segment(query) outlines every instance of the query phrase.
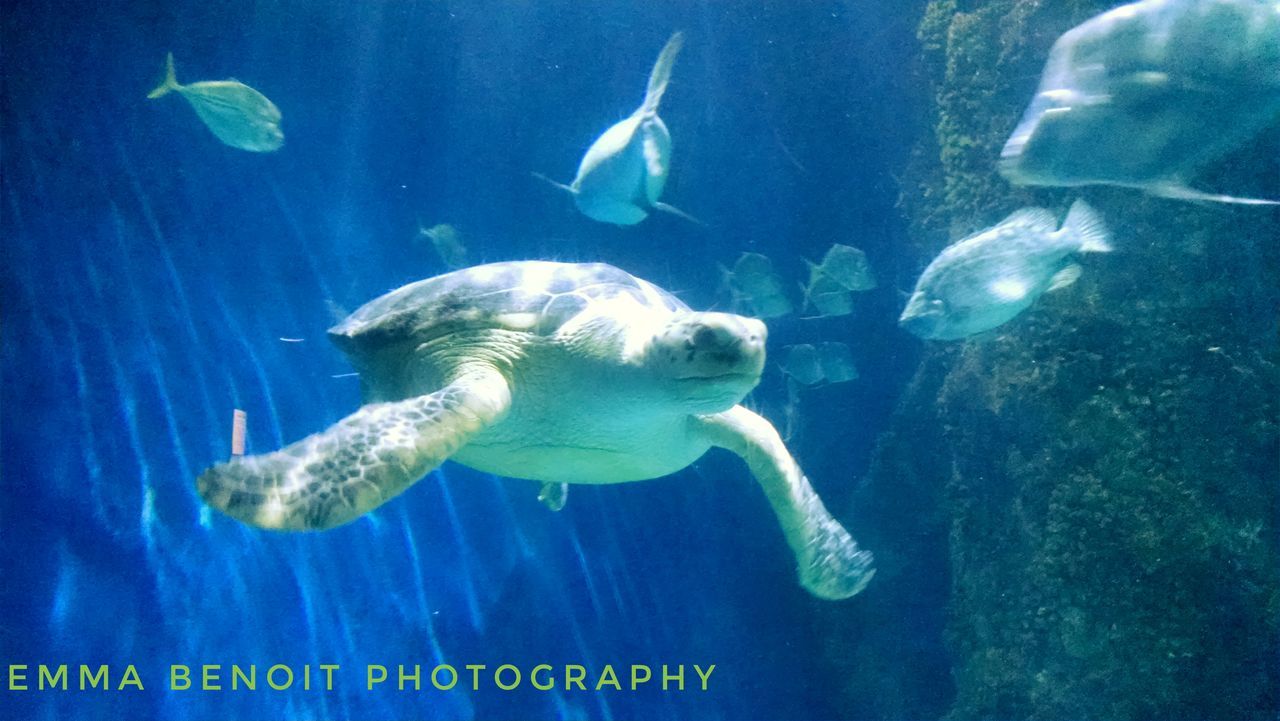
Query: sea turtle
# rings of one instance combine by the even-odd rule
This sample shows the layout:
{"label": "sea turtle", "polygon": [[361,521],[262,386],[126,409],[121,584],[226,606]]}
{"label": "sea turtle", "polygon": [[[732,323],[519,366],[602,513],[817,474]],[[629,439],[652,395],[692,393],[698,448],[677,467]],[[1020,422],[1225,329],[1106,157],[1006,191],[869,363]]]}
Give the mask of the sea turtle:
{"label": "sea turtle", "polygon": [[717,312],[695,312],[668,292],[610,265],[523,261],[474,266],[406,285],[366,304],[329,331],[330,337],[350,358],[360,374],[365,405],[326,430],[271,453],[234,459],[206,470],[195,483],[206,503],[252,526],[286,530],[321,530],[347,523],[388,501],[447,459],[488,473],[549,483],[608,484],[659,478],[687,467],[715,445],[741,455],[767,495],[796,558],[801,584],[817,596],[836,600],[857,594],[873,576],[872,559],[830,515],[769,421],[738,404],[757,383],[764,367],[766,327],[760,320]]}

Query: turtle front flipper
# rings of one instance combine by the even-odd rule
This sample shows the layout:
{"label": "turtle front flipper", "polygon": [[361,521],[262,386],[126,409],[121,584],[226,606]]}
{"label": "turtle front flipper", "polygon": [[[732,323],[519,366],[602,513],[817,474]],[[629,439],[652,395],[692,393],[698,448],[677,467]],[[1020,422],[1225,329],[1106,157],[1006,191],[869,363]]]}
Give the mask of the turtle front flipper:
{"label": "turtle front flipper", "polygon": [[725,448],[742,457],[765,492],[780,522],[787,541],[796,556],[800,582],[808,591],[821,598],[835,600],[851,597],[861,591],[875,574],[872,553],[860,549],[852,537],[829,513],[771,424],[761,416],[740,405],[722,413],[698,418],[714,445]]}
{"label": "turtle front flipper", "polygon": [[347,523],[383,504],[426,475],[487,426],[501,419],[511,404],[508,382],[496,368],[472,369],[434,393],[399,401],[366,405],[328,429],[272,453],[235,459],[209,468],[195,481],[200,496],[211,506],[243,522],[263,528],[283,530],[323,530]]}

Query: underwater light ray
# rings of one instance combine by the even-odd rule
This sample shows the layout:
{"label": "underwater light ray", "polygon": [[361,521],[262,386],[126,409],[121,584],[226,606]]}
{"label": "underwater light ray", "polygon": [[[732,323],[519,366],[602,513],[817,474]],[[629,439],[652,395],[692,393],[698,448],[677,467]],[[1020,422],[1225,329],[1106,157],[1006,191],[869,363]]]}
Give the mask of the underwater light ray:
{"label": "underwater light ray", "polygon": [[[240,345],[258,383],[261,401],[268,409],[268,427],[272,433],[272,447],[279,447],[283,445],[283,430],[271,386],[264,367],[245,334],[243,328],[235,319],[226,304],[225,298],[219,293],[214,292],[209,295],[221,316],[224,327],[229,330],[229,335]],[[194,485],[191,490],[194,494]]]}
{"label": "underwater light ray", "polygon": [[[128,180],[145,223],[154,243],[152,250],[158,256],[177,305],[176,317],[187,338],[188,343],[182,346],[190,352],[207,346],[201,342],[195,323],[190,298],[170,251],[170,244],[164,236],[149,200],[118,136],[114,133],[108,133],[119,157],[120,164]],[[202,399],[201,407],[205,415],[201,426],[206,428],[217,421],[213,399],[210,394],[208,379],[200,362],[191,358],[186,364],[195,377],[195,386]],[[101,169],[94,165],[105,187],[113,187],[103,176]],[[212,451],[213,439],[206,433],[205,437]],[[118,217],[120,208],[112,201],[113,209]],[[140,300],[134,297],[139,309],[145,310]],[[160,306],[167,311],[169,306]]]}
{"label": "underwater light ray", "polygon": [[[75,380],[75,395],[82,409],[94,407],[90,397],[90,385],[87,377],[84,352],[75,320],[68,317],[65,321],[67,328],[67,340],[70,351],[69,355]],[[97,451],[100,441],[87,412],[75,414],[80,418],[82,443],[80,445],[85,466],[88,472],[88,477],[91,493],[96,493],[103,480],[102,463]]]}
{"label": "underwater light ray", "polygon": [[67,622],[76,604],[77,591],[79,571],[76,560],[68,550],[65,539],[59,539],[57,547],[57,580],[54,586],[55,590],[53,602],[50,606],[49,626],[58,637],[65,635]]}
{"label": "underwater light ray", "polygon": [[592,578],[591,571],[574,525],[570,522],[565,524],[568,538],[574,549],[579,568],[597,619],[604,618],[603,608],[600,602],[599,593]]}
{"label": "underwater light ray", "polygon": [[442,469],[438,468],[430,474],[436,478],[452,532],[459,549],[460,572],[472,628],[478,631],[483,631],[484,625],[479,607],[479,603],[472,566],[473,555],[450,492],[447,479]]}
{"label": "underwater light ray", "polygon": [[402,534],[408,548],[410,561],[413,566],[413,572],[414,590],[417,601],[419,615],[426,627],[431,648],[432,658],[432,663],[437,664],[443,661],[444,655],[435,630],[432,614],[427,598],[425,581],[422,569],[422,560],[413,528],[409,521],[408,512],[402,503],[400,513]]}
{"label": "underwater light ray", "polygon": [[[143,451],[144,445],[142,432],[137,419],[137,398],[134,388],[121,362],[116,340],[108,329],[102,329],[103,342],[103,356],[112,372],[118,407],[122,410],[123,424],[127,446],[139,471],[138,490],[138,511],[137,520],[146,553],[149,569],[154,571],[156,564],[156,547],[150,518],[146,511],[146,500],[151,491],[153,474],[151,462]],[[112,527],[112,519],[103,519],[108,527]]]}
{"label": "underwater light ray", "polygon": [[[81,433],[86,442],[81,444],[84,463],[88,472],[88,502],[94,518],[107,528],[111,528],[110,514],[104,493],[110,487],[102,472],[102,456],[110,457],[110,450],[102,451],[102,439],[93,427],[93,422],[88,410],[96,407],[92,394],[101,385],[88,382],[87,366],[77,320],[67,317],[69,354],[76,380],[76,395],[80,405],[77,414],[81,420]],[[61,293],[61,278],[55,280]],[[102,360],[100,355],[97,360]]]}
{"label": "underwater light ray", "polygon": [[519,518],[512,507],[510,498],[508,494],[509,486],[503,483],[502,479],[491,474],[484,474],[491,489],[490,496],[498,499],[500,508],[504,515],[503,527],[512,529],[517,541],[517,562],[529,559],[533,554],[533,550]]}
{"label": "underwater light ray", "polygon": [[[307,644],[309,648],[308,658],[317,659],[322,657],[318,628],[318,612],[313,597],[312,590],[320,587],[314,573],[315,563],[310,545],[302,541],[294,551],[302,558],[302,563],[291,563],[287,565],[290,570],[296,586],[297,592],[302,601],[302,607],[304,623],[307,630]],[[319,701],[320,718],[330,718],[328,699],[329,694],[320,694]]]}
{"label": "underwater light ray", "polygon": [[[125,226],[117,206],[111,205],[118,257],[126,260],[120,269],[121,276],[125,282],[126,290],[123,294],[124,315],[133,317],[133,325],[142,331],[141,336],[148,360],[144,370],[153,383],[160,405],[160,413],[172,451],[178,463],[181,478],[193,477],[192,467],[175,421],[176,414],[166,381],[166,375],[161,365],[163,356],[148,320],[153,317],[148,315],[136,290],[136,279],[131,269],[132,264],[127,261],[130,257]],[[98,277],[97,263],[86,246],[84,250],[90,274],[94,277]],[[206,381],[201,376],[198,381],[203,387]]]}
{"label": "underwater light ray", "polygon": [[[36,157],[35,153],[22,153],[29,166],[30,173],[28,179],[33,186],[31,196],[37,198],[45,198],[50,197],[42,168]],[[35,148],[41,146],[33,137],[34,130],[30,125],[39,121],[37,116],[29,120],[30,116],[18,115],[16,124],[21,146],[28,148]],[[6,119],[11,120],[16,116],[7,115]],[[5,173],[6,178],[11,178],[11,173]],[[45,137],[52,137],[46,132]],[[5,184],[12,184],[9,180]]]}
{"label": "underwater light ray", "polygon": [[12,182],[1,182],[0,186],[5,190],[5,198],[9,211],[9,215],[0,214],[0,224],[12,225],[12,232],[9,236],[8,245],[12,247],[20,247],[27,238],[26,225],[22,209]]}
{"label": "underwater light ray", "polygon": [[631,614],[626,602],[623,597],[621,586],[615,573],[613,568],[613,564],[605,564],[603,569],[611,590],[615,607],[619,616],[627,619]]}
{"label": "underwater light ray", "polygon": [[287,203],[279,184],[271,173],[266,173],[264,179],[286,224],[295,240],[301,256],[306,262],[310,278],[316,285],[320,292],[320,298],[330,299],[334,297],[333,293],[323,274],[319,272],[319,267],[316,261],[316,255],[302,228],[296,216]]}
{"label": "underwater light ray", "polygon": [[[605,543],[611,557],[618,559],[623,568],[619,575],[622,587],[630,599],[631,613],[646,618],[651,616],[647,612],[650,607],[646,602],[651,603],[655,608],[659,605],[654,597],[642,598],[632,578],[643,573],[631,573],[629,556],[626,552],[626,548],[643,547],[642,539],[629,538],[633,542],[625,546],[619,536],[621,530],[631,532],[627,517],[621,511],[607,503],[599,512],[607,518],[602,525]],[[652,643],[652,627],[644,624],[646,641]]]}

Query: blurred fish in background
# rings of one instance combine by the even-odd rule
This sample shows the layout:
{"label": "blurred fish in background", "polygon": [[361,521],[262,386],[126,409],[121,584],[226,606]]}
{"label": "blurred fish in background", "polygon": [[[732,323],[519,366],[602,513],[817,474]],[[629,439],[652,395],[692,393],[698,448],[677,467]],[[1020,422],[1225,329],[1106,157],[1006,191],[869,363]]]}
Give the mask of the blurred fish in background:
{"label": "blurred fish in background", "polygon": [[1003,149],[998,170],[1012,183],[1022,185],[1071,186],[1099,184],[1138,188],[1153,195],[1170,198],[1248,204],[1274,204],[1278,202],[1197,191],[1188,185],[1197,172],[1236,150],[1280,118],[1280,3],[1256,0],[1147,0],[1118,7],[1091,19],[1062,35],[1052,48],[1036,95]]}
{"label": "blurred fish in background", "polygon": [[785,294],[783,283],[775,272],[771,259],[759,253],[743,252],[731,269],[720,266],[723,284],[731,296],[733,311],[763,319],[785,316],[793,311],[793,305]]}
{"label": "blurred fish in background", "polygon": [[468,266],[467,250],[461,239],[461,234],[450,224],[438,224],[426,229],[419,220],[417,234],[418,240],[428,240],[441,261],[448,270],[455,270]]}
{"label": "blurred fish in background", "polygon": [[878,287],[864,252],[848,245],[834,244],[827,252],[819,264],[805,259],[809,272],[808,285],[802,285],[805,309],[814,308],[819,314],[809,317],[831,317],[847,315],[853,311],[852,292],[868,291]]}

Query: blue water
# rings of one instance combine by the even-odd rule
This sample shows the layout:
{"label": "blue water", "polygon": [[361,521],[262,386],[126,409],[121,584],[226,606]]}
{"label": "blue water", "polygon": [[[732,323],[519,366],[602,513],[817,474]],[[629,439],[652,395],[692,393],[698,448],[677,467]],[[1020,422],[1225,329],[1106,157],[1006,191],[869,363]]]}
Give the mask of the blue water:
{"label": "blue water", "polygon": [[[32,3],[5,8],[0,291],[0,516],[0,657],[5,663],[137,665],[145,692],[5,693],[0,714],[8,718],[796,718],[833,716],[838,672],[825,662],[816,601],[800,590],[773,515],[737,458],[716,452],[674,477],[634,485],[572,488],[566,510],[554,515],[536,501],[537,488],[449,464],[366,519],[320,535],[259,532],[203,508],[192,488],[196,473],[227,455],[233,407],[248,411],[250,453],[268,451],[329,425],[359,406],[357,381],[323,332],[334,321],[330,305],[349,310],[394,287],[445,270],[414,238],[416,218],[458,226],[475,262],[532,258],[610,262],[673,291],[696,308],[716,307],[720,264],[747,250],[766,253],[792,278],[836,241],[864,248],[882,281],[850,318],[771,322],[770,352],[788,343],[839,340],[852,344],[863,378],[808,395],[791,446],[833,512],[860,537],[855,486],[917,350],[893,327],[897,291],[915,272],[893,254],[901,235],[890,168],[901,166],[914,133],[908,57],[915,23],[886,4],[804,3],[795,8],[707,2],[320,2],[306,3]],[[533,170],[568,182],[589,141],[638,105],[652,59],[674,29],[688,34],[662,112],[675,140],[674,173],[663,198],[706,221],[707,228],[664,216],[624,230],[583,219],[565,196],[531,178]],[[516,691],[392,692],[396,664],[536,663],[717,665],[708,693]],[[146,101],[171,50],[182,82],[233,76],[267,93],[283,111],[286,145],[278,154],[250,154],[219,145],[178,96]],[[166,692],[168,664],[341,664],[337,691]],[[774,367],[751,401],[780,424],[787,395]],[[364,663],[391,667],[392,682],[370,693],[362,685]]]}

